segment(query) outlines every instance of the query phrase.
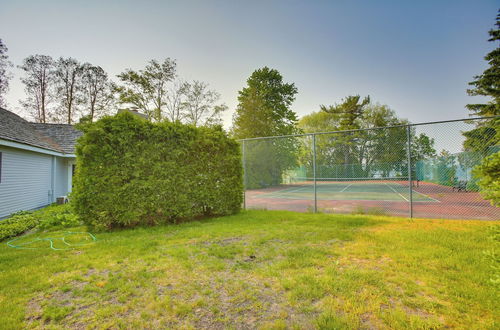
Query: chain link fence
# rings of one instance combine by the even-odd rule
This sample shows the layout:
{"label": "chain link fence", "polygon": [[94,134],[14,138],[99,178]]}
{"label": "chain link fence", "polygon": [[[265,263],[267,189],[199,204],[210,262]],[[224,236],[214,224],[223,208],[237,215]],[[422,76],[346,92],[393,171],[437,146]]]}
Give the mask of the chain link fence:
{"label": "chain link fence", "polygon": [[[498,130],[483,129],[485,123],[493,118],[468,119],[346,131],[314,133],[289,136],[255,138],[241,140],[243,159],[245,195],[244,208],[251,209],[287,210],[292,211],[389,215],[426,218],[475,219],[500,220],[500,210],[482,197],[473,169],[487,156],[500,151]],[[465,141],[469,131],[482,136],[474,136],[475,145]]]}

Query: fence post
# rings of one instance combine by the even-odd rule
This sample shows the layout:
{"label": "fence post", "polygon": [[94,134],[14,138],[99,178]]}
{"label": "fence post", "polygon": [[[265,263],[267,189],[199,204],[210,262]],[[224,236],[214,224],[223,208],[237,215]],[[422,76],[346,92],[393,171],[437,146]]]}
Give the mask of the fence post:
{"label": "fence post", "polygon": [[312,135],[313,141],[312,139],[313,149],[313,173],[314,191],[314,212],[317,213],[317,192],[316,173],[316,135],[314,134]]}
{"label": "fence post", "polygon": [[246,185],[247,187],[246,178],[246,171],[245,144],[246,140],[242,140],[242,157],[243,175],[243,209],[246,210]]}
{"label": "fence post", "polygon": [[407,152],[408,172],[409,193],[409,217],[413,219],[413,207],[412,180],[412,173],[411,152],[411,130],[410,125],[407,125]]}

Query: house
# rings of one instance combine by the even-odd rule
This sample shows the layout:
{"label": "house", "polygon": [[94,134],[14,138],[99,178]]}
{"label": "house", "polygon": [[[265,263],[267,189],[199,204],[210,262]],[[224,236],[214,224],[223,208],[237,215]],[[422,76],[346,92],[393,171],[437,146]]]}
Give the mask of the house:
{"label": "house", "polygon": [[149,116],[145,114],[141,113],[135,108],[130,108],[132,109],[126,108],[124,109],[119,109],[117,113],[121,113],[126,112],[144,119],[149,120]]}
{"label": "house", "polygon": [[75,141],[83,134],[71,125],[63,124],[52,124],[32,123],[5,109],[0,108],[0,219],[18,211],[35,209],[55,202],[57,197],[67,196],[72,187],[72,178],[75,166]]}

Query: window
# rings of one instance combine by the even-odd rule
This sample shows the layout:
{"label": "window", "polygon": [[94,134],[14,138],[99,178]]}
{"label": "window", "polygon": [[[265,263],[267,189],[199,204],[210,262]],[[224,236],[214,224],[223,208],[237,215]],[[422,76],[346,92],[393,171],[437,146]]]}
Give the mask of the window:
{"label": "window", "polygon": [[2,152],[0,152],[0,184],[2,181]]}

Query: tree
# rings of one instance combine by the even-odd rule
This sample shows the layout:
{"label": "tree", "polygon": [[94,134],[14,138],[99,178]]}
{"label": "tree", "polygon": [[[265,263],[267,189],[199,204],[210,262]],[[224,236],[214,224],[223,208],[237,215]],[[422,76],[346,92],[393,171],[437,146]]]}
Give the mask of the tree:
{"label": "tree", "polygon": [[[321,111],[334,115],[338,120],[337,130],[355,130],[361,128],[360,119],[363,115],[365,108],[370,102],[369,96],[365,97],[360,103],[360,95],[346,97],[340,104],[336,104],[332,106],[321,106]],[[343,162],[344,168],[341,175],[344,177],[356,177],[362,175],[361,168],[357,167],[357,169],[350,165],[357,163],[356,158],[356,153],[358,148],[357,144],[360,136],[364,132],[348,132],[350,133],[337,134],[335,138],[335,143],[339,150],[339,152],[343,158]]]}
{"label": "tree", "polygon": [[[473,115],[486,116],[495,116],[500,115],[500,47],[497,46],[500,39],[500,10],[496,18],[496,28],[489,30],[490,39],[487,41],[494,42],[497,47],[485,56],[485,60],[488,62],[489,66],[482,74],[474,77],[475,80],[469,83],[473,88],[467,90],[468,94],[472,96],[485,96],[492,99],[486,103],[478,104],[468,104],[466,107],[471,111]],[[500,118],[495,118],[489,120],[478,122],[475,129],[464,133],[466,140],[464,144],[465,149],[471,151],[478,151],[484,154],[488,153],[489,148],[500,142]]]}
{"label": "tree", "polygon": [[500,151],[485,158],[481,164],[475,167],[473,171],[473,175],[477,178],[479,178],[478,184],[481,188],[481,193],[485,199],[489,199],[494,206],[500,207]]}
{"label": "tree", "polygon": [[[368,103],[368,97],[361,102],[359,96],[345,98],[346,102],[332,106],[321,106],[321,110],[301,118],[298,125],[306,132],[335,132],[331,134],[316,135],[316,148],[317,172],[319,177],[344,177],[349,178],[400,175],[405,175],[408,171],[408,158],[407,127],[408,121],[397,117],[395,112],[385,105]],[[431,157],[435,155],[435,151],[433,147],[434,141],[424,134],[417,135],[414,128],[410,128],[412,164],[426,157]],[[301,162],[311,171],[312,167],[310,163],[311,145],[307,142],[301,152]],[[349,129],[363,129],[353,132],[337,132]],[[393,127],[382,129],[374,129],[374,128],[393,126]]]}
{"label": "tree", "polygon": [[446,150],[442,150],[438,156],[436,160],[437,162],[436,166],[437,170],[437,179],[438,183],[442,185],[453,186],[456,180],[456,168],[457,170],[456,161],[456,156],[452,154]]}
{"label": "tree", "polygon": [[53,99],[52,91],[55,78],[54,61],[50,56],[42,55],[31,55],[23,60],[23,64],[19,68],[24,71],[25,76],[21,78],[21,82],[25,85],[26,99],[21,101],[22,106],[34,117],[35,121],[42,123],[46,123],[48,120],[51,113],[51,109],[49,109],[49,105]]}
{"label": "tree", "polygon": [[360,128],[360,124],[359,120],[363,115],[366,107],[370,102],[370,96],[365,97],[360,103],[360,95],[355,96],[349,96],[344,99],[341,103],[331,106],[325,106],[323,105],[320,107],[322,111],[329,113],[338,115],[339,119],[339,123],[338,130],[351,130]]}
{"label": "tree", "polygon": [[136,71],[129,69],[117,76],[122,81],[123,85],[116,88],[116,90],[119,94],[119,102],[122,104],[128,104],[137,108],[149,116],[150,120],[161,121],[165,116],[169,82],[172,82],[176,75],[176,62],[167,57],[162,63],[155,60],[149,61],[147,66],[142,70]]}
{"label": "tree", "polygon": [[[298,90],[293,83],[284,83],[282,75],[276,70],[265,67],[253,72],[247,81],[247,86],[240,91],[238,99],[239,103],[233,118],[232,135],[239,139],[264,136],[287,135],[301,132],[296,126],[297,118],[295,113],[290,108]],[[246,185],[249,189],[280,184],[286,171],[293,168],[297,165],[297,154],[299,146],[299,140],[295,138],[276,139],[245,141],[245,153]]]}
{"label": "tree", "polygon": [[496,29],[492,29],[488,32],[490,36],[489,42],[494,42],[497,47],[485,56],[485,60],[488,61],[489,67],[480,75],[474,77],[475,80],[469,83],[473,88],[467,90],[468,94],[472,96],[480,95],[492,98],[492,100],[485,104],[468,104],[467,107],[473,113],[480,116],[489,116],[500,115],[500,49],[498,46],[498,42],[500,39],[500,9],[496,19]]}
{"label": "tree", "polygon": [[84,66],[75,59],[73,58],[66,58],[60,57],[55,64],[55,81],[56,97],[59,103],[54,120],[60,122],[64,122],[71,125],[80,114],[80,105],[84,103],[84,83],[83,79],[84,73]]}
{"label": "tree", "polygon": [[1,38],[0,41],[0,106],[5,106],[5,95],[9,88],[9,81],[12,77],[12,74],[7,70],[14,65],[8,60],[7,53],[8,49]]}
{"label": "tree", "polygon": [[424,163],[430,159],[431,160],[436,157],[436,151],[434,147],[435,141],[434,139],[429,137],[423,133],[417,135],[413,126],[410,130],[410,137],[411,145],[410,150],[412,169],[412,178],[418,180],[424,180],[425,176],[424,170]]}
{"label": "tree", "polygon": [[460,169],[465,176],[466,186],[467,191],[479,191],[478,179],[472,173],[474,168],[482,162],[483,156],[481,153],[474,151],[464,151],[457,154],[457,159],[458,165]]}
{"label": "tree", "polygon": [[107,74],[100,66],[95,66],[89,63],[84,63],[83,68],[82,87],[84,95],[85,114],[91,122],[95,119],[108,112],[110,108],[113,108],[115,100],[113,91],[114,87]]}
{"label": "tree", "polygon": [[171,86],[168,88],[168,92],[166,96],[165,104],[166,112],[165,117],[171,122],[180,122],[184,119],[184,115],[182,107],[184,100],[189,84],[180,80],[178,80],[173,82]]}
{"label": "tree", "polygon": [[227,110],[227,106],[224,104],[216,104],[221,96],[217,92],[208,88],[208,84],[198,81],[194,81],[191,83],[185,83],[182,91],[185,96],[184,100],[180,105],[182,116],[187,124],[190,124],[196,126],[208,126],[221,123],[220,115],[223,111]]}
{"label": "tree", "polygon": [[297,117],[290,107],[294,100],[297,93],[297,89],[293,83],[284,83],[282,75],[276,70],[265,67],[254,71],[247,81],[247,86],[242,89],[239,93],[238,99],[239,103],[236,110],[233,120],[232,134],[236,138],[241,139],[245,138],[293,134],[299,132],[296,127]]}

